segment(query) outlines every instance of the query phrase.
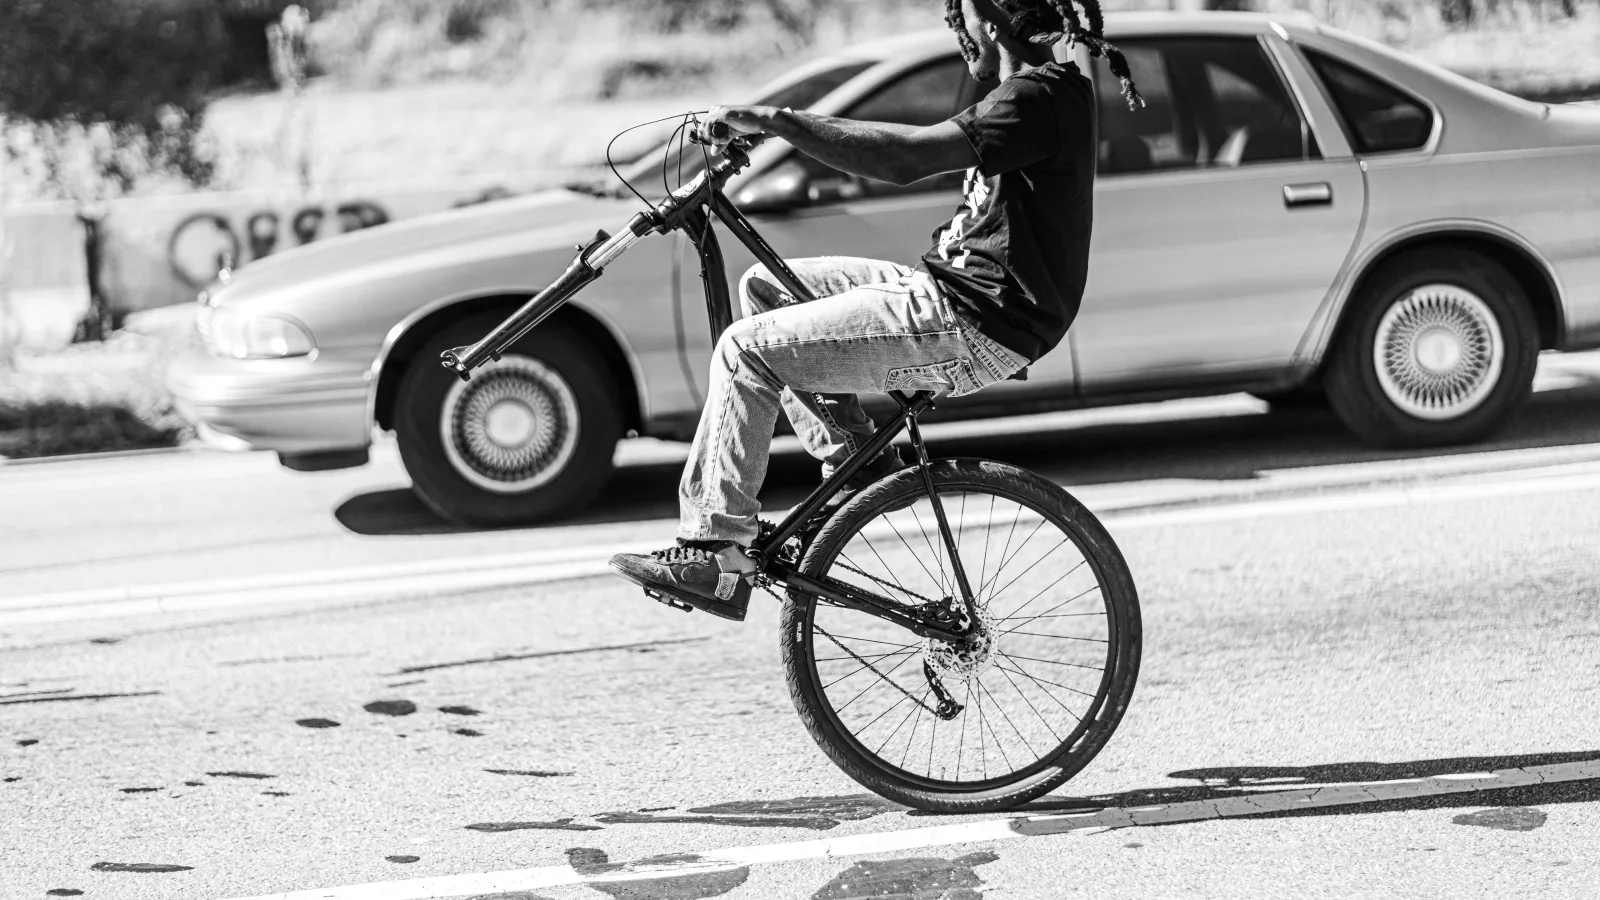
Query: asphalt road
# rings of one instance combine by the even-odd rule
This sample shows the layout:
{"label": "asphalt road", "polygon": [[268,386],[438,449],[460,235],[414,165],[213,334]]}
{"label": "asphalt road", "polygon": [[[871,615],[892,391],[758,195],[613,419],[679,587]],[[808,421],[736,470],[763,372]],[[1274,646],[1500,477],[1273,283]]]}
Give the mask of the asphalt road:
{"label": "asphalt road", "polygon": [[[1144,664],[1132,708],[1116,736],[1084,773],[1048,799],[1007,815],[929,817],[868,797],[820,754],[792,711],[778,663],[775,603],[759,603],[743,625],[671,611],[597,571],[610,547],[666,541],[679,447],[629,446],[617,484],[590,513],[562,526],[470,533],[435,522],[410,499],[392,458],[357,472],[295,475],[262,455],[176,454],[0,467],[0,899],[64,896],[174,900],[295,897],[695,898],[1424,897],[1593,897],[1600,893],[1600,607],[1600,385],[1580,366],[1547,365],[1535,403],[1513,431],[1482,447],[1409,455],[1361,450],[1323,413],[1268,414],[1240,397],[934,430],[939,453],[1005,458],[1047,472],[1101,513],[1136,573],[1145,623]],[[769,505],[793,503],[814,473],[789,447],[775,466]]]}

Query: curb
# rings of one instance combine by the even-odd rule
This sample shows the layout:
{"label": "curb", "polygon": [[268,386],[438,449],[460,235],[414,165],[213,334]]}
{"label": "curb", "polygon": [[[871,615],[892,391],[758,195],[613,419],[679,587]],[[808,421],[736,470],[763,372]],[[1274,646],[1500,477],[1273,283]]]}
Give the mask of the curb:
{"label": "curb", "polygon": [[193,443],[170,447],[161,447],[99,452],[18,458],[0,457],[0,468],[25,467],[55,463],[81,462],[83,461],[160,456],[201,452],[209,449],[202,444]]}

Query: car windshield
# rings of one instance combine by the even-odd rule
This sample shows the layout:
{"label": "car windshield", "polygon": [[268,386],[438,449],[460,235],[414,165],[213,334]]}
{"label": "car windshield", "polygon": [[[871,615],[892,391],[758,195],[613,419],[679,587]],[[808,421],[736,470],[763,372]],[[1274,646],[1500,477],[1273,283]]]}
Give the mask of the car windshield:
{"label": "car windshield", "polygon": [[[826,68],[772,91],[753,101],[751,105],[761,105],[804,109],[812,106],[833,91],[875,64],[874,60],[853,60]],[[626,180],[642,190],[649,184],[658,184],[664,167],[674,186],[680,177],[686,182],[703,170],[705,157],[700,147],[685,142],[680,167],[679,150],[676,143],[657,145],[633,161],[621,174]]]}

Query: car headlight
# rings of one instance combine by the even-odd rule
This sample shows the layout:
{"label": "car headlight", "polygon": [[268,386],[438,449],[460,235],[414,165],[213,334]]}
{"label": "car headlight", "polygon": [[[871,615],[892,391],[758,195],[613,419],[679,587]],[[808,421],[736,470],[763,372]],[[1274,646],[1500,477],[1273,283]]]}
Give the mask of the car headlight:
{"label": "car headlight", "polygon": [[286,316],[248,313],[220,306],[205,311],[199,329],[213,355],[239,359],[263,359],[305,356],[315,351],[315,344],[308,330],[300,323]]}

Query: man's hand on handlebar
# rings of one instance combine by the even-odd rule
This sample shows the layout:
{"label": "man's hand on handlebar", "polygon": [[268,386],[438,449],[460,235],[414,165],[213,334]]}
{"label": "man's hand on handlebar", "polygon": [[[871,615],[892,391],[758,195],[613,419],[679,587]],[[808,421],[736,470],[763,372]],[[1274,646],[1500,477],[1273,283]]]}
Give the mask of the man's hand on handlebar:
{"label": "man's hand on handlebar", "polygon": [[711,109],[707,115],[700,121],[698,130],[702,139],[710,143],[719,152],[736,139],[745,138],[747,144],[753,145],[770,133],[766,125],[781,111],[771,106],[719,106]]}

